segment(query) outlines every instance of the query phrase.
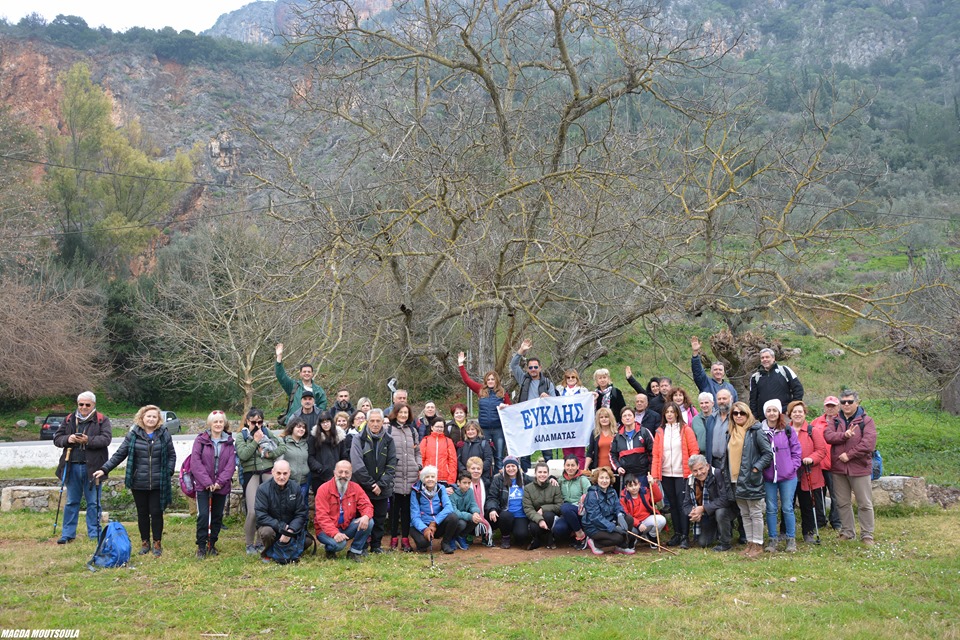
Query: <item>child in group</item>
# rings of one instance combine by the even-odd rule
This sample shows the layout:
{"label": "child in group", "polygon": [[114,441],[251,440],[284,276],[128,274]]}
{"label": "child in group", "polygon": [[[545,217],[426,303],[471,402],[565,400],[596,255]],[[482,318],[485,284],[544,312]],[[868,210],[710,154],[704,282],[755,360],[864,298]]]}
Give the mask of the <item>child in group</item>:
{"label": "child in group", "polygon": [[[475,498],[473,488],[473,480],[471,474],[465,471],[459,474],[459,478],[450,495],[451,501],[454,511],[464,524],[462,531],[473,530],[478,526],[482,526],[483,519]],[[468,549],[468,544],[464,535],[458,535],[455,540],[456,545],[463,550]]]}
{"label": "child in group", "polygon": [[[651,543],[655,542],[658,538],[658,530],[662,531],[666,525],[666,518],[659,514],[654,515],[654,504],[662,500],[663,495],[657,483],[650,483],[647,491],[641,494],[641,482],[634,474],[627,474],[624,479],[625,488],[621,495],[621,503],[628,518],[628,525],[632,521],[631,531],[645,538]],[[630,547],[634,546],[636,538],[630,541]]]}

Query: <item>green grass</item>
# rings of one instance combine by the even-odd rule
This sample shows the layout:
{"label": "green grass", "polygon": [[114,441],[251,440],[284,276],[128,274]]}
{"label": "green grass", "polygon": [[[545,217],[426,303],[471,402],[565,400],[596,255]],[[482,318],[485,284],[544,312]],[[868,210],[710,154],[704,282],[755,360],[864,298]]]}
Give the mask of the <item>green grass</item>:
{"label": "green grass", "polygon": [[[825,532],[823,546],[801,545],[798,555],[776,554],[751,563],[736,555],[693,550],[674,558],[645,551],[633,557],[607,556],[599,558],[576,552],[506,552],[498,565],[476,548],[450,556],[437,555],[433,570],[426,554],[395,554],[372,558],[361,566],[311,556],[295,567],[266,566],[242,553],[242,534],[237,522],[222,536],[222,556],[199,563],[193,557],[194,521],[167,519],[162,559],[135,556],[129,568],[90,573],[84,566],[94,546],[86,540],[63,547],[53,544],[49,514],[9,513],[0,515],[0,628],[78,628],[82,637],[180,638],[209,633],[229,634],[230,638],[319,637],[344,638],[456,637],[461,638],[629,638],[669,632],[677,637],[812,638],[957,638],[960,634],[960,541],[954,534],[960,524],[960,509],[877,520],[877,547],[841,542]],[[126,523],[135,536],[136,524]]]}

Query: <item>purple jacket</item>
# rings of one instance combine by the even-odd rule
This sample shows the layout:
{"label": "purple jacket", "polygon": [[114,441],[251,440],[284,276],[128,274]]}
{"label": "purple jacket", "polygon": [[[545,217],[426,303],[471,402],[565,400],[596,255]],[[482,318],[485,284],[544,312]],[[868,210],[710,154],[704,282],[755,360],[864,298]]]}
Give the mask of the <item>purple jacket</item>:
{"label": "purple jacket", "polygon": [[766,420],[762,424],[764,434],[769,438],[774,452],[773,462],[763,470],[764,481],[774,483],[793,479],[797,477],[797,472],[801,465],[802,455],[800,442],[796,431],[790,426],[783,430],[771,431],[768,426]]}
{"label": "purple jacket", "polygon": [[218,469],[214,480],[215,464],[215,447],[208,430],[195,438],[192,452],[191,471],[198,491],[204,490],[214,483],[218,483],[222,486],[216,493],[222,495],[230,494],[231,482],[236,466],[236,453],[233,437],[228,432],[226,440],[221,443]]}

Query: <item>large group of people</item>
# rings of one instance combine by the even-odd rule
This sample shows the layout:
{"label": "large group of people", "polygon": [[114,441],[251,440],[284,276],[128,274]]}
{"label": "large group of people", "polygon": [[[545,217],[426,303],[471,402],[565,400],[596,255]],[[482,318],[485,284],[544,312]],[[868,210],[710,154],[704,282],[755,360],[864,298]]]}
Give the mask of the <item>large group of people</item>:
{"label": "large group of people", "polygon": [[[604,368],[593,372],[594,390],[583,386],[578,371],[568,368],[560,385],[549,381],[525,339],[509,364],[519,389],[511,399],[496,371],[487,371],[477,383],[468,374],[463,352],[459,357],[459,375],[479,399],[477,420],[469,418],[465,404],[455,404],[446,420],[433,400],[424,403],[419,415],[403,389],[394,390],[388,409],[375,408],[365,396],[352,406],[349,389],[339,388],[330,407],[309,363],[298,366],[299,379],[291,378],[282,364],[283,344],[276,345],[276,376],[289,400],[276,428],[269,428],[262,410],[252,407],[233,430],[223,411],[213,411],[193,445],[190,468],[197,499],[196,555],[201,559],[216,555],[225,506],[236,476],[246,510],[244,529],[246,551],[268,562],[296,561],[312,537],[332,559],[342,552],[353,561],[388,551],[432,550],[438,537],[440,552],[451,555],[472,545],[551,549],[563,544],[601,556],[608,551],[630,555],[639,548],[702,547],[725,553],[742,543],[744,557],[798,549],[796,503],[800,511],[800,540],[818,543],[820,530],[831,525],[845,541],[857,538],[852,497],[856,496],[861,542],[871,546],[875,534],[870,483],[877,428],[851,389],[826,397],[822,414],[811,421],[800,381],[793,369],[776,363],[774,351],[764,348],[749,387],[749,402],[740,401],[720,362],[713,362],[706,374],[698,338],[692,338],[691,375],[699,393],[695,397],[666,377],[654,377],[644,387],[627,367],[624,374],[636,393],[631,407]],[[143,406],[114,456],[106,456],[112,433],[109,419],[97,412],[95,395],[85,391],[53,438],[63,452],[57,472],[68,492],[60,545],[75,539],[81,500],[87,499],[87,536],[96,537],[95,515],[100,499],[93,486],[125,460],[125,485],[135,498],[142,554],[162,555],[163,511],[170,503],[176,453],[157,406]],[[554,451],[543,450],[538,461],[509,452],[498,410],[513,401],[575,394],[593,394],[594,429],[582,446],[565,448],[553,465]],[[832,500],[829,520],[825,509],[827,492]]]}

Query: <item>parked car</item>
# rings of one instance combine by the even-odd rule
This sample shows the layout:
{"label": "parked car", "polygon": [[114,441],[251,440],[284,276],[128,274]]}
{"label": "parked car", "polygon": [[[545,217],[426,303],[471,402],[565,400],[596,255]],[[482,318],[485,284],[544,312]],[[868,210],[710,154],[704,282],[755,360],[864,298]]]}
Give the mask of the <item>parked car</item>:
{"label": "parked car", "polygon": [[63,422],[65,418],[70,414],[61,412],[48,414],[41,427],[40,434],[40,440],[52,440],[56,432]]}
{"label": "parked car", "polygon": [[170,433],[181,433],[181,421],[173,411],[161,411],[161,419]]}

